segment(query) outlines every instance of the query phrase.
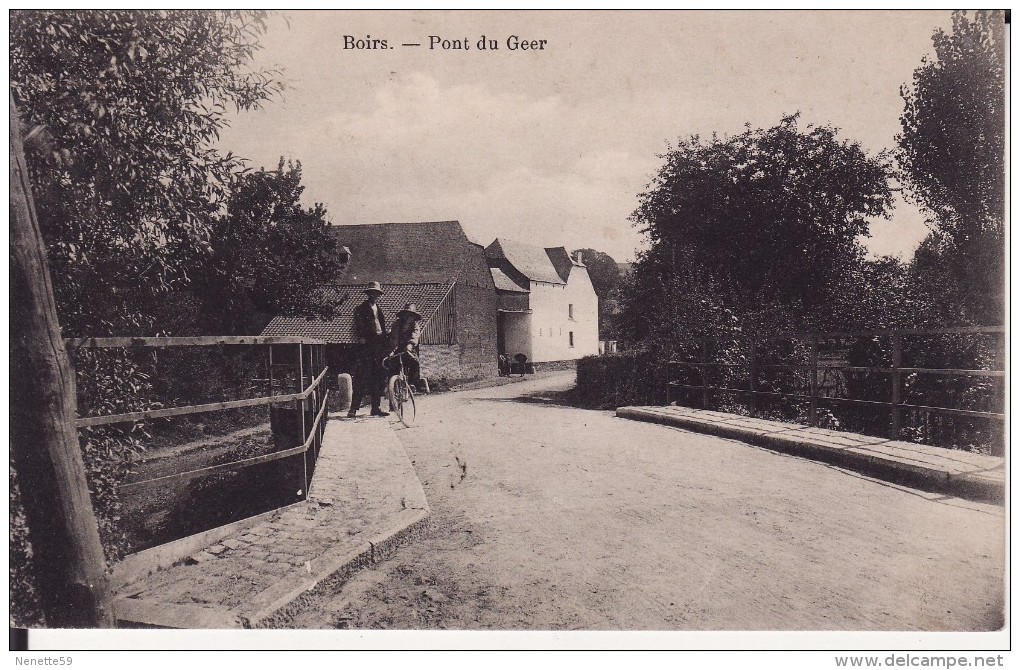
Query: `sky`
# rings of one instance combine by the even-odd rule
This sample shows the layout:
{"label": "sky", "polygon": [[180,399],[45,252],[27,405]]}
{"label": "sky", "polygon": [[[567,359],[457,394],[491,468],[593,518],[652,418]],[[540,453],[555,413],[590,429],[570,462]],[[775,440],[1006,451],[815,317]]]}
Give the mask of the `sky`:
{"label": "sky", "polygon": [[[831,124],[873,154],[894,147],[903,103],[898,91],[930,51],[933,29],[952,25],[948,11],[734,11],[686,12],[464,12],[309,11],[272,14],[255,65],[279,70],[284,92],[260,110],[238,114],[221,137],[221,147],[249,159],[254,167],[275,167],[281,156],[302,161],[305,203],[323,202],[334,225],[459,219],[471,239],[486,246],[498,236],[542,246],[591,247],[628,262],[646,242],[629,218],[672,142],[692,134],[739,134],[747,123],[759,128],[776,125],[784,115],[800,111],[800,125]],[[892,254],[907,259],[927,231],[922,214],[899,198],[891,218],[872,221],[870,238],[862,240],[873,255]],[[506,38],[515,35],[524,40],[547,40],[540,50],[509,50]],[[358,41],[385,40],[389,49],[345,49],[345,34]],[[431,37],[468,44],[469,50],[429,48]],[[497,50],[476,48],[482,35],[498,44]]]}

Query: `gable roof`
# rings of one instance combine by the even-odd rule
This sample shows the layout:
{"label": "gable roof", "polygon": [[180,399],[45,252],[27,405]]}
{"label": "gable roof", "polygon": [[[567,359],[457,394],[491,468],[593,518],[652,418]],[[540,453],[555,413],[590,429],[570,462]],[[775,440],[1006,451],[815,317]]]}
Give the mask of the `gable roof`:
{"label": "gable roof", "polygon": [[491,286],[491,281],[485,269],[482,247],[470,241],[457,220],[432,222],[366,224],[333,226],[331,230],[340,244],[351,249],[351,258],[342,280],[344,284],[363,284],[373,281],[388,284],[451,283],[462,277],[464,284]]}
{"label": "gable roof", "polygon": [[487,259],[497,262],[505,261],[528,280],[556,284],[566,284],[566,278],[560,275],[552,261],[546,249],[525,244],[511,240],[498,238],[485,249]]}
{"label": "gable roof", "polygon": [[578,265],[564,247],[545,248],[545,251],[555,269],[558,275],[566,282],[568,282],[572,268]]}
{"label": "gable roof", "polygon": [[[336,316],[330,320],[322,320],[280,316],[274,317],[262,332],[262,336],[297,336],[317,338],[331,344],[352,344],[357,342],[354,330],[353,311],[365,298],[363,291],[365,284],[343,284],[322,287],[330,296],[340,300]],[[429,319],[434,315],[451,291],[453,284],[430,283],[412,284],[395,284],[382,284],[383,293],[379,302],[389,326],[398,311],[407,303],[416,303],[420,312],[424,318],[421,342],[425,344],[443,343],[436,339],[439,334],[429,327]]]}

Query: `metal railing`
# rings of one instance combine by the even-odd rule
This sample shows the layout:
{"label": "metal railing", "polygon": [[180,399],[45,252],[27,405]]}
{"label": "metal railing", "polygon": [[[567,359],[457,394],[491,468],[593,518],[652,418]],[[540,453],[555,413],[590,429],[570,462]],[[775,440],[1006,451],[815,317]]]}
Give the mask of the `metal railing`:
{"label": "metal railing", "polygon": [[[899,438],[906,412],[1004,422],[1004,390],[996,388],[984,394],[984,409],[911,399],[908,386],[918,394],[926,385],[918,380],[925,378],[981,378],[993,380],[996,387],[1005,384],[1004,341],[984,346],[984,359],[997,365],[976,369],[904,364],[904,357],[910,355],[923,358],[933,338],[976,337],[1004,338],[1004,327],[995,326],[937,329],[898,329],[870,331],[793,334],[758,337],[695,338],[681,341],[679,345],[691,354],[687,360],[672,360],[667,364],[675,369],[699,372],[700,379],[681,381],[674,379],[667,382],[667,404],[674,404],[678,390],[685,393],[686,404],[699,404],[706,409],[714,396],[741,397],[752,415],[756,417],[762,398],[788,399],[808,404],[805,424],[818,426],[820,407],[830,403],[873,408],[888,412],[888,435],[893,439]],[[848,379],[854,374],[866,397],[884,386],[887,398],[853,397],[837,394],[849,387]],[[790,373],[784,384],[762,382],[775,372]],[[864,383],[860,380],[875,374],[888,376],[884,384]],[[712,371],[721,371],[722,384],[712,383]],[[850,364],[854,358],[871,359],[867,365]],[[775,362],[784,355],[800,362]],[[867,350],[865,354],[853,352],[854,348]],[[885,358],[884,363],[874,363],[874,358]],[[776,343],[787,343],[785,352]],[[926,350],[923,341],[927,338],[930,342]],[[823,344],[829,345],[823,356]]]}
{"label": "metal railing", "polygon": [[264,347],[266,377],[249,380],[265,393],[256,397],[103,415],[78,417],[75,424],[79,429],[120,424],[133,424],[205,413],[246,408],[268,407],[273,443],[269,453],[152,478],[126,482],[120,485],[121,492],[134,494],[147,489],[186,482],[198,478],[237,472],[255,466],[276,463],[281,473],[287,473],[288,485],[297,491],[291,502],[297,502],[306,498],[321,447],[327,419],[328,392],[325,382],[328,371],[325,361],[325,345],[322,341],[297,337],[187,337],[125,338],[70,338],[64,341],[72,355],[78,350],[154,350],[185,347]]}

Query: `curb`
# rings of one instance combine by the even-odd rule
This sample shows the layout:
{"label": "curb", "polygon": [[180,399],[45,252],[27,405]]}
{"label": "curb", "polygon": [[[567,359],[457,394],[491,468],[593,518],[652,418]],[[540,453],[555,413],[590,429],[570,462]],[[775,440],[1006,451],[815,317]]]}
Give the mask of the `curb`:
{"label": "curb", "polygon": [[276,589],[270,589],[269,604],[253,612],[226,609],[221,607],[173,604],[126,597],[117,597],[113,603],[117,622],[135,628],[181,629],[183,623],[187,629],[198,628],[227,629],[275,628],[287,623],[309,599],[342,583],[359,570],[380,562],[391,555],[406,542],[419,538],[428,530],[431,521],[429,510],[408,510],[407,517],[349,554],[327,564],[318,575],[296,585],[283,583]]}
{"label": "curb", "polygon": [[[163,569],[173,569],[181,552],[190,552],[197,546],[221,540],[226,536],[268,519],[276,519],[281,513],[311,506],[317,509],[322,505],[310,493],[308,500],[187,538],[144,554],[120,570],[121,583],[136,579],[131,585],[122,584],[121,593],[113,602],[118,627],[129,628],[207,629],[272,628],[286,625],[310,598],[326,592],[347,580],[355,572],[385,559],[406,543],[422,536],[430,527],[431,512],[421,483],[402,444],[390,427],[379,426],[376,436],[387,455],[374,466],[354,470],[353,495],[360,497],[358,486],[370,486],[376,477],[383,477],[391,484],[377,493],[394,502],[400,495],[402,508],[376,516],[371,527],[365,528],[372,536],[358,543],[329,541],[308,554],[303,566],[291,562],[296,568],[240,603],[223,604],[164,601],[157,592],[146,598],[145,576]],[[337,443],[331,456],[334,469],[342,465],[335,457],[350,446],[346,443]],[[354,518],[340,516],[331,532],[344,529]],[[343,464],[343,480],[352,477]],[[334,508],[334,514],[343,514],[342,505]]]}
{"label": "curb", "polygon": [[[616,410],[616,417],[676,427],[691,431],[744,442],[775,451],[835,465],[893,483],[983,502],[1003,503],[1005,499],[1005,481],[983,476],[978,472],[953,472],[937,466],[907,463],[876,453],[863,453],[813,440],[806,432],[808,427],[774,422],[775,430],[759,430],[721,423],[687,415],[671,414],[639,407],[621,407]],[[875,439],[872,445],[890,444],[889,440]]]}
{"label": "curb", "polygon": [[391,555],[406,542],[419,538],[430,527],[430,511],[415,511],[414,519],[405,524],[400,524],[368,541],[363,546],[332,564],[318,580],[311,580],[301,585],[287,589],[286,593],[279,595],[271,605],[247,616],[241,615],[240,619],[244,628],[278,628],[290,621],[308,600],[342,583],[359,570],[379,562]]}
{"label": "curb", "polygon": [[113,610],[118,629],[126,624],[130,628],[167,629],[181,629],[181,622],[187,622],[189,628],[228,629],[241,629],[243,622],[234,612],[220,607],[174,604],[124,597],[114,599]]}
{"label": "curb", "polygon": [[273,518],[279,513],[305,504],[304,501],[278,508],[170,542],[125,556],[121,561],[113,566],[110,578],[110,587],[116,592],[130,589],[131,585],[160,570],[165,569],[238,531],[253,527]]}
{"label": "curb", "polygon": [[420,498],[420,506],[403,510],[397,515],[397,521],[353,551],[335,561],[321,562],[317,566],[310,562],[309,570],[318,574],[296,586],[281,586],[259,595],[259,600],[271,600],[256,610],[238,614],[244,628],[278,628],[290,621],[308,600],[325,592],[344,582],[357,571],[380,562],[391,555],[405,543],[421,537],[429,529],[431,512],[421,483],[402,444],[393,432],[394,423],[390,423],[389,432],[404,458],[406,469],[417,488],[415,498]]}

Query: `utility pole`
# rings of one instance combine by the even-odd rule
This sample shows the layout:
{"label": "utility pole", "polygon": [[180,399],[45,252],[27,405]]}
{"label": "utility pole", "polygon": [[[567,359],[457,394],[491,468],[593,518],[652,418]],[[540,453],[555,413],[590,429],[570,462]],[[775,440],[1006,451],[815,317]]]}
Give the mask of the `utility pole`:
{"label": "utility pole", "polygon": [[114,626],[108,601],[105,560],[89,492],[75,424],[77,407],[74,377],[60,331],[45,250],[31,192],[22,141],[21,125],[12,96],[10,100],[10,301],[11,452],[18,477],[33,553],[33,567],[48,627],[88,628]]}

